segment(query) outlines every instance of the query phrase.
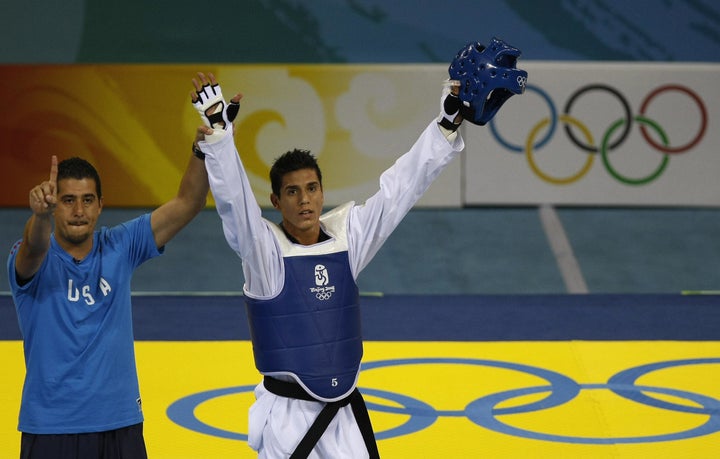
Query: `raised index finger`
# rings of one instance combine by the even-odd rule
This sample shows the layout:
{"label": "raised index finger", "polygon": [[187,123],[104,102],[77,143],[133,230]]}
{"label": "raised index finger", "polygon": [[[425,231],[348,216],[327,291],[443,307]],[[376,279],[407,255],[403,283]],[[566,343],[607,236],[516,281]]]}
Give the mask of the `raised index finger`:
{"label": "raised index finger", "polygon": [[49,182],[54,187],[56,186],[58,170],[58,165],[57,156],[53,155],[51,159],[51,166]]}

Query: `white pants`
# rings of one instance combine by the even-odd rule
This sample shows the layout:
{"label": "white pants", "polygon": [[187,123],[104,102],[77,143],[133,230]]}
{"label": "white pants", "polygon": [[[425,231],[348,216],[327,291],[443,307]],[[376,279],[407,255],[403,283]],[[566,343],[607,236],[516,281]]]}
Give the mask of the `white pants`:
{"label": "white pants", "polygon": [[[256,402],[250,407],[249,422],[249,446],[257,452],[259,459],[286,459],[291,455],[311,426],[324,406],[323,403],[281,397],[267,391],[261,382],[255,389]],[[319,440],[308,459],[367,459],[369,455],[350,405],[341,408]]]}

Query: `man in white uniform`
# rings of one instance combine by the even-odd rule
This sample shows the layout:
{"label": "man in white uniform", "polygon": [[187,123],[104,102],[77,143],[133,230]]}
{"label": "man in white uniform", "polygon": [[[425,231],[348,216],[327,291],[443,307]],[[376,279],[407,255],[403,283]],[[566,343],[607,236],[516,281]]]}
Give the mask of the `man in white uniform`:
{"label": "man in white uniform", "polygon": [[[428,125],[414,145],[380,176],[380,190],[363,204],[347,203],[323,215],[322,175],[313,155],[305,150],[291,150],[275,160],[270,173],[272,185],[271,203],[283,216],[279,225],[264,219],[233,141],[232,122],[239,108],[240,93],[227,104],[213,75],[199,73],[191,99],[206,125],[214,129],[212,136],[199,129],[195,149],[204,154],[210,185],[228,244],[243,259],[244,288],[256,366],[265,377],[255,390],[256,401],[250,409],[249,444],[263,458],[378,458],[379,454],[362,396],[356,388],[362,354],[357,278],[398,224],[439,174],[465,146],[457,130],[464,117],[475,124],[485,124],[509,95],[502,93],[503,100],[490,105],[491,114],[482,110],[488,94],[482,94],[482,105],[462,101],[465,79],[443,87],[441,116]],[[476,47],[471,51],[478,54],[485,49]]]}

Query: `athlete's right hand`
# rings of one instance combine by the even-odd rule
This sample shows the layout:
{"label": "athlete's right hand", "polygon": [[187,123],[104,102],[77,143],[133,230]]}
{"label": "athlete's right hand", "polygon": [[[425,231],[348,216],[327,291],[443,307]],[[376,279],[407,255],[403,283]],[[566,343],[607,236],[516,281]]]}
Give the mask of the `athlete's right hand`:
{"label": "athlete's right hand", "polygon": [[58,163],[57,158],[54,154],[51,159],[51,167],[49,180],[45,181],[31,189],[29,195],[29,205],[34,214],[39,215],[43,215],[52,214],[57,204],[57,183]]}
{"label": "athlete's right hand", "polygon": [[239,110],[242,94],[237,94],[231,99],[229,104],[225,102],[220,86],[212,73],[206,75],[198,71],[198,79],[193,78],[192,81],[195,90],[190,93],[192,103],[200,115],[205,125],[214,129],[227,130],[229,126],[235,118]]}

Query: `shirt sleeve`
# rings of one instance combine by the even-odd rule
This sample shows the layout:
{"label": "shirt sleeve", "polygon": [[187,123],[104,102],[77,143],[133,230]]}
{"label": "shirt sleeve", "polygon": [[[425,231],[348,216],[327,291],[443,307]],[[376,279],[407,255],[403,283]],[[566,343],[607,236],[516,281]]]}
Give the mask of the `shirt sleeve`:
{"label": "shirt sleeve", "polygon": [[362,205],[354,207],[351,211],[348,224],[351,269],[355,278],[367,266],[379,249],[413,206],[450,162],[464,149],[464,141],[460,135],[445,137],[434,119],[423,132],[409,151],[402,156],[380,176],[380,189]]}
{"label": "shirt sleeve", "polygon": [[247,175],[234,143],[232,126],[215,142],[199,141],[198,146],[206,154],[205,163],[208,174],[210,186],[222,224],[225,238],[230,247],[242,259],[245,282],[244,291],[256,297],[267,297],[276,293],[282,285],[283,267],[278,245],[266,220],[262,218],[262,213],[254,195]]}
{"label": "shirt sleeve", "polygon": [[127,257],[128,262],[133,270],[145,262],[164,253],[164,247],[158,248],[155,242],[150,220],[151,218],[151,213],[147,213],[128,221],[109,228],[105,227],[101,228],[100,236],[103,240],[103,244],[110,244],[123,247],[122,251]]}
{"label": "shirt sleeve", "polygon": [[[15,260],[17,256],[18,251],[22,242],[22,239],[16,241],[12,247],[6,263],[8,276],[8,281],[10,286],[13,293],[21,287],[17,282],[17,276],[15,268]],[[22,285],[26,285],[30,281],[28,280]],[[30,279],[32,279],[36,276],[34,276]]]}

